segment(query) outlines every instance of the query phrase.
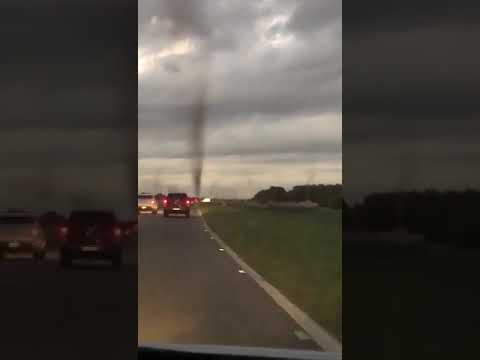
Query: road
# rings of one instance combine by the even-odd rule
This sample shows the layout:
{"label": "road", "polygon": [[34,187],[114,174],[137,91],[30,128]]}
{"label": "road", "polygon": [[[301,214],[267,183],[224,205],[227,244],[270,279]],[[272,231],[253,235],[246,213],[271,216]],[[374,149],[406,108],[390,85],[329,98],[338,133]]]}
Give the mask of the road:
{"label": "road", "polygon": [[91,263],[79,262],[73,269],[65,270],[58,267],[58,254],[54,251],[48,253],[46,261],[37,264],[26,258],[9,258],[0,262],[0,303],[1,313],[0,342],[0,358],[7,359],[135,359],[137,342],[137,288],[136,241],[128,247],[126,264],[122,270],[113,270],[106,263],[98,262]]}
{"label": "road", "polygon": [[204,229],[201,219],[193,214],[191,218],[175,217],[165,218],[160,215],[146,215],[139,217],[139,234],[138,335],[140,343],[212,344],[303,349],[319,349],[313,341],[303,337],[299,327],[248,275],[240,273],[238,265],[224,252],[219,251],[217,244]]}
{"label": "road", "polygon": [[311,340],[302,340],[294,333],[301,329],[245,274],[239,274],[238,267],[228,255],[218,251],[216,244],[203,229],[200,218],[193,216],[189,219],[146,215],[140,217],[139,262],[137,279],[137,249],[136,242],[129,247],[125,266],[120,270],[113,270],[107,264],[80,262],[72,269],[66,270],[58,267],[58,254],[54,251],[49,253],[46,260],[38,264],[27,258],[6,259],[0,262],[0,305],[1,313],[0,342],[0,357],[7,359],[47,358],[52,359],[135,359],[137,340],[149,343],[192,343],[318,349]]}

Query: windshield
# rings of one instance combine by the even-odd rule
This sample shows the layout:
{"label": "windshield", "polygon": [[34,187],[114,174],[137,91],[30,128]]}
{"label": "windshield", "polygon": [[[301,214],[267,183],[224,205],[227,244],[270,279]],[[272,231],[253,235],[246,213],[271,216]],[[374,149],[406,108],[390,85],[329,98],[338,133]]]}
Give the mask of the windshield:
{"label": "windshield", "polygon": [[138,339],[140,344],[210,344],[340,352],[342,337],[341,286],[342,166],[341,145],[342,123],[341,88],[334,85],[341,80],[341,31],[326,29],[341,29],[341,3],[309,0],[249,1],[183,1],[139,1],[138,54],[138,188],[167,196],[158,201],[158,210],[139,203]]}

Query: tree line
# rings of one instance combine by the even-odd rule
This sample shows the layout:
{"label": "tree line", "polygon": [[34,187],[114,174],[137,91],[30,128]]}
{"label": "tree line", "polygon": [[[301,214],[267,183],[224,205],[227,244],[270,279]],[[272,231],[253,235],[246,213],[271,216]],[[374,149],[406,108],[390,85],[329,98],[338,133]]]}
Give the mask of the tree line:
{"label": "tree line", "polygon": [[345,230],[390,231],[401,228],[413,233],[422,234],[427,240],[460,244],[480,244],[480,229],[476,209],[480,203],[480,192],[475,190],[457,191],[445,191],[427,190],[419,191],[377,193],[366,196],[363,202],[350,207],[347,203],[343,202],[343,226]]}
{"label": "tree line", "polygon": [[272,186],[268,189],[262,190],[256,193],[252,200],[262,203],[271,202],[284,202],[289,201],[296,202],[311,201],[323,207],[328,207],[334,209],[342,209],[342,184],[326,185],[318,184],[320,185],[302,185],[294,186],[291,190],[287,191],[285,188],[277,186]]}

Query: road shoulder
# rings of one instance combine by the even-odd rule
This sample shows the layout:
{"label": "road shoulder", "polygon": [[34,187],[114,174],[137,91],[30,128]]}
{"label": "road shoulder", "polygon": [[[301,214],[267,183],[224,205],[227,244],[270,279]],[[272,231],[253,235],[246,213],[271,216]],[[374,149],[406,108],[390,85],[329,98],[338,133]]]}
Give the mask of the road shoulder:
{"label": "road shoulder", "polygon": [[227,245],[210,227],[205,220],[200,209],[197,209],[203,225],[208,230],[212,237],[232,258],[274,301],[300,326],[308,333],[314,342],[324,350],[330,352],[342,352],[342,345],[338,340],[294,304],[284,295],[277,289],[269,283],[252,268],[242,260],[240,256]]}

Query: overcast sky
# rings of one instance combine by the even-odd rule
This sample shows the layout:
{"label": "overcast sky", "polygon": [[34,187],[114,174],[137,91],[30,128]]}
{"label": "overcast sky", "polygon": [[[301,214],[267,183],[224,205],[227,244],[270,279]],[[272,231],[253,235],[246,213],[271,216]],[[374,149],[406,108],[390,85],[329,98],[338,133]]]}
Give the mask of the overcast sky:
{"label": "overcast sky", "polygon": [[205,79],[207,88],[205,145],[206,157],[204,165],[202,194],[211,196],[250,197],[258,190],[271,185],[291,186],[308,183],[342,183],[342,12],[341,1],[271,1],[220,0],[198,1],[143,1],[139,2],[138,65],[139,191],[192,190],[190,147],[191,143],[192,111],[199,85]]}
{"label": "overcast sky", "polygon": [[136,33],[137,25],[135,1],[85,0],[68,4],[54,0],[32,1],[5,0],[0,3],[0,41],[2,45],[0,93],[0,148],[0,210],[10,207],[24,208],[39,212],[50,210],[67,212],[73,208],[112,208],[125,215],[132,211],[135,215],[137,159]]}
{"label": "overcast sky", "polygon": [[480,24],[475,9],[476,2],[422,1],[407,0],[395,3],[378,0],[352,2],[343,11],[343,37],[344,71],[343,92],[344,116],[343,140],[344,166],[344,191],[347,198],[357,200],[371,192],[433,188],[441,190],[453,189],[480,188],[480,178],[477,171],[480,160],[478,137],[480,130],[479,112],[480,48],[476,44],[480,36]]}

